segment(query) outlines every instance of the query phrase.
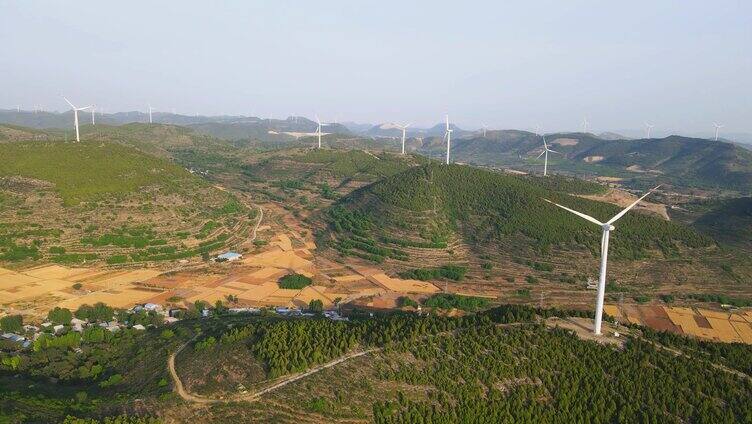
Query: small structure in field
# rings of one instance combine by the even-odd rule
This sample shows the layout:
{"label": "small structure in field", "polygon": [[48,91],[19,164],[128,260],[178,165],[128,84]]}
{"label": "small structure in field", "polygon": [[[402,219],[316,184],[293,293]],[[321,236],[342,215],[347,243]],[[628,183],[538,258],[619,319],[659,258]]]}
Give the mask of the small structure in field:
{"label": "small structure in field", "polygon": [[238,260],[242,258],[242,254],[236,252],[230,251],[227,252],[219,255],[215,257],[215,262],[230,262]]}

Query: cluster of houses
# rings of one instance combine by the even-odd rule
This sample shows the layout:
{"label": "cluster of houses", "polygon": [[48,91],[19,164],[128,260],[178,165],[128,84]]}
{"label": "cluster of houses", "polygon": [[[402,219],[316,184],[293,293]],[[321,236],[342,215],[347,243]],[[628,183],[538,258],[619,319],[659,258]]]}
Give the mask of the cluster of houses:
{"label": "cluster of houses", "polygon": [[[118,331],[124,328],[130,328],[136,330],[146,330],[147,326],[140,324],[132,325],[126,321],[121,322],[114,318],[110,321],[95,323],[73,317],[68,326],[60,324],[56,325],[50,322],[43,322],[39,327],[32,325],[23,325],[23,334],[9,333],[0,333],[0,338],[21,344],[22,348],[28,348],[42,333],[53,334],[60,334],[67,330],[77,332],[83,332],[85,328],[97,326],[112,332]],[[147,303],[134,306],[128,312],[132,313],[153,312],[162,317],[164,324],[170,324],[178,321],[188,309],[182,308],[165,308],[161,305],[153,303]],[[272,309],[266,309],[265,312],[288,317],[313,317],[314,313],[306,312],[299,308],[279,307]],[[263,313],[261,308],[247,307],[234,307],[227,310],[231,314],[245,314],[254,315]],[[348,318],[342,316],[336,311],[328,310],[323,312],[323,316],[334,321],[348,321]],[[213,310],[208,308],[201,310],[201,317],[211,317]]]}

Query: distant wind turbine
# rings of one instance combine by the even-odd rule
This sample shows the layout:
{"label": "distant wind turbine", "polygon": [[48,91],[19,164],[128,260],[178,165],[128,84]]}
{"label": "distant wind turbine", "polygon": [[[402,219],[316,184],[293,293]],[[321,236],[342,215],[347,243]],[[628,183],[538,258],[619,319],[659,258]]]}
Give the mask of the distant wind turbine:
{"label": "distant wind turbine", "polygon": [[78,111],[82,111],[91,108],[91,106],[88,106],[80,108],[76,108],[67,98],[63,97],[65,101],[69,104],[74,112],[74,122],[76,134],[76,142],[80,142],[79,128]]}
{"label": "distant wind turbine", "polygon": [[401,154],[404,155],[405,153],[405,148],[406,130],[411,124],[409,123],[404,125],[395,124],[398,128],[402,130],[402,139],[401,137],[402,145]]}
{"label": "distant wind turbine", "polygon": [[713,124],[715,127],[715,141],[718,141],[719,135],[719,129],[723,127],[723,125],[719,124],[714,122]]}
{"label": "distant wind turbine", "polygon": [[149,103],[148,107],[149,121],[150,124],[153,123],[152,114],[153,110],[154,110],[152,106]]}
{"label": "distant wind turbine", "polygon": [[549,149],[545,139],[545,134],[541,134],[544,146],[544,149],[542,153],[537,157],[538,159],[542,156],[544,156],[544,171],[543,175],[547,177],[547,162],[548,152],[550,152],[560,154],[562,153]]}
{"label": "distant wind turbine", "polygon": [[588,215],[555,203],[547,199],[544,200],[599,226],[602,228],[601,251],[600,272],[595,313],[594,334],[600,335],[605,291],[608,249],[610,232],[616,229],[612,224],[619,219],[642,200],[661,186],[659,185],[648,192],[620,212],[604,223]]}
{"label": "distant wind turbine", "polygon": [[448,165],[450,162],[450,158],[451,138],[451,134],[453,130],[450,127],[449,121],[448,114],[444,117],[446,117],[446,126],[445,137],[447,142],[446,153],[446,164]]}
{"label": "distant wind turbine", "polygon": [[317,132],[318,140],[318,149],[321,149],[321,140],[322,134],[321,130],[323,125],[329,125],[326,123],[322,123],[317,115],[316,114],[317,127],[316,134]]}
{"label": "distant wind turbine", "polygon": [[94,127],[95,123],[95,112],[96,110],[94,104],[91,109],[91,116],[92,124]]}
{"label": "distant wind turbine", "polygon": [[588,131],[588,126],[589,124],[586,117],[583,117],[582,126],[582,131],[583,133],[587,133]]}
{"label": "distant wind turbine", "polygon": [[654,126],[655,125],[650,124],[646,122],[645,123],[646,131],[647,135],[647,138],[650,139],[651,133],[651,131]]}
{"label": "distant wind turbine", "polygon": [[486,133],[488,126],[486,124],[482,124],[482,136],[485,137],[486,137]]}

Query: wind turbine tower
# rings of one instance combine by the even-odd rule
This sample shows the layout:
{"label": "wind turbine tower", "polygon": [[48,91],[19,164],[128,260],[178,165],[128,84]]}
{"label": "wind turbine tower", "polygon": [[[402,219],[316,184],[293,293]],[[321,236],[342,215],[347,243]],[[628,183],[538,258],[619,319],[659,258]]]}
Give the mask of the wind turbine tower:
{"label": "wind turbine tower", "polygon": [[482,124],[482,136],[485,137],[486,137],[486,133],[488,126],[486,124]]}
{"label": "wind turbine tower", "polygon": [[317,115],[316,114],[317,128],[316,132],[318,139],[318,149],[321,149],[321,140],[322,134],[321,130],[323,125],[327,125],[326,123],[322,123]]}
{"label": "wind turbine tower", "polygon": [[588,215],[555,203],[547,199],[544,200],[580,217],[601,227],[602,231],[601,246],[600,273],[597,294],[594,328],[594,335],[601,335],[601,329],[604,299],[605,293],[608,250],[610,232],[616,229],[612,224],[619,219],[646,197],[661,186],[657,186],[645,194],[620,212],[604,223]]}
{"label": "wind turbine tower", "polygon": [[561,153],[548,148],[548,146],[545,140],[545,134],[541,134],[544,146],[544,149],[542,153],[537,157],[538,159],[542,156],[544,156],[544,170],[543,177],[547,176],[547,161],[548,153],[550,152],[554,153],[561,154]]}
{"label": "wind turbine tower", "polygon": [[582,132],[587,134],[588,130],[589,123],[586,117],[583,117],[582,126]]}
{"label": "wind turbine tower", "polygon": [[647,136],[647,138],[650,139],[651,135],[651,131],[654,126],[655,125],[650,124],[646,122],[645,123],[646,130]]}
{"label": "wind turbine tower", "polygon": [[153,123],[152,115],[153,109],[151,105],[149,103],[148,107],[149,121],[150,124]]}
{"label": "wind turbine tower", "polygon": [[91,113],[91,118],[93,127],[95,124],[95,110],[96,112],[95,106],[92,106]]}
{"label": "wind turbine tower", "polygon": [[395,124],[398,128],[402,130],[402,135],[401,139],[402,143],[401,154],[404,155],[405,151],[406,129],[412,124],[409,123],[404,125]]}
{"label": "wind turbine tower", "polygon": [[444,117],[446,117],[446,128],[445,137],[447,142],[446,153],[446,164],[448,165],[450,162],[450,158],[451,138],[451,134],[453,130],[450,127],[449,121],[448,114]]}
{"label": "wind turbine tower", "polygon": [[723,127],[723,125],[719,124],[714,122],[713,124],[715,128],[715,141],[718,141],[719,133],[719,129]]}
{"label": "wind turbine tower", "polygon": [[63,97],[65,101],[69,104],[74,112],[74,123],[76,134],[76,141],[80,143],[79,124],[78,115],[78,111],[82,111],[91,108],[91,106],[88,106],[80,108],[76,108],[67,98]]}

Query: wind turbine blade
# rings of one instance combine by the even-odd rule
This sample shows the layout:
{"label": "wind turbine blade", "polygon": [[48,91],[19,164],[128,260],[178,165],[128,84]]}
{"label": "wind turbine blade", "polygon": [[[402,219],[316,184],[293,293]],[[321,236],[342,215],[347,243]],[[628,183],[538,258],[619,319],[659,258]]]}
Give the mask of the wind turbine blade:
{"label": "wind turbine blade", "polygon": [[405,125],[404,126],[403,128],[405,129],[411,125],[411,123],[409,123]]}
{"label": "wind turbine blade", "polygon": [[561,154],[560,152],[549,149],[545,149],[548,151],[554,153]]}
{"label": "wind turbine blade", "polygon": [[92,106],[86,106],[84,107],[78,108],[78,110],[83,110],[88,109],[94,107]]}
{"label": "wind turbine blade", "polygon": [[67,98],[63,97],[66,102],[74,109],[75,109],[75,107]]}
{"label": "wind turbine blade", "polygon": [[450,128],[449,120],[448,115],[449,114],[445,115],[446,121],[446,129],[449,130]]}
{"label": "wind turbine blade", "polygon": [[635,206],[646,197],[652,193],[654,191],[660,187],[660,185],[650,190],[645,194],[616,215],[608,221],[607,220],[607,224],[611,224],[619,219],[631,209]]}
{"label": "wind turbine blade", "polygon": [[540,155],[538,155],[536,159],[538,159],[545,154],[545,150],[541,152]]}
{"label": "wind turbine blade", "polygon": [[553,202],[549,200],[544,198],[545,201],[555,205],[580,217],[589,221],[596,224],[596,225],[603,226],[604,224],[596,219],[590,216],[585,214],[566,207]]}

